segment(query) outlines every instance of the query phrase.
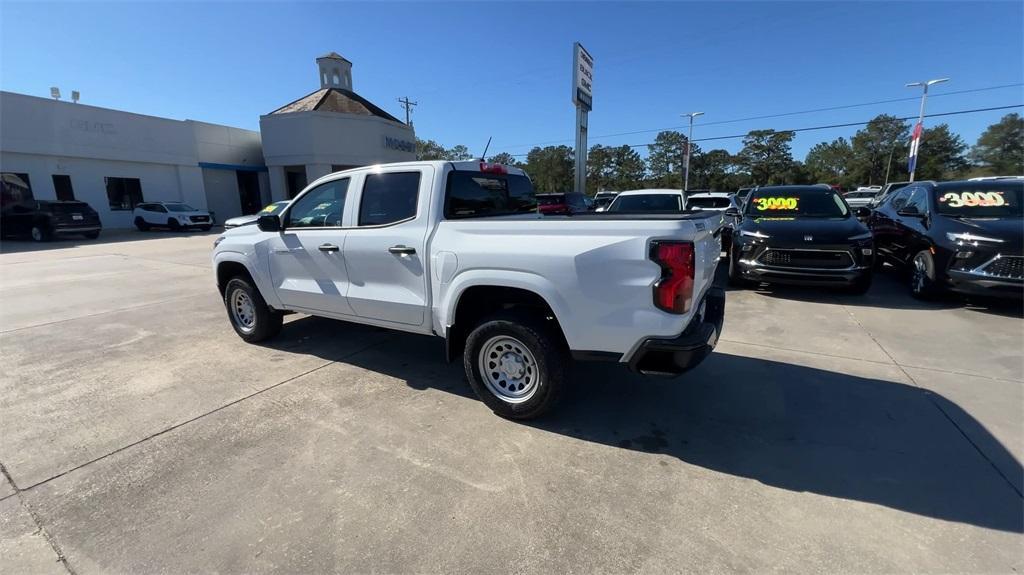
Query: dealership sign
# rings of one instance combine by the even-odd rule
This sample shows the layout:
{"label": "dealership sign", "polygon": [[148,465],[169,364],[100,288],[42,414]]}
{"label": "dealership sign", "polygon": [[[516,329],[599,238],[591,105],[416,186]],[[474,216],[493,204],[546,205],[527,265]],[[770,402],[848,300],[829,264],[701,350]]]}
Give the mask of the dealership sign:
{"label": "dealership sign", "polygon": [[415,153],[416,149],[415,143],[407,140],[385,136],[384,139],[384,148],[406,152]]}
{"label": "dealership sign", "polygon": [[574,60],[572,101],[576,106],[588,111],[592,110],[593,82],[593,57],[584,49],[580,43],[576,42],[574,45]]}

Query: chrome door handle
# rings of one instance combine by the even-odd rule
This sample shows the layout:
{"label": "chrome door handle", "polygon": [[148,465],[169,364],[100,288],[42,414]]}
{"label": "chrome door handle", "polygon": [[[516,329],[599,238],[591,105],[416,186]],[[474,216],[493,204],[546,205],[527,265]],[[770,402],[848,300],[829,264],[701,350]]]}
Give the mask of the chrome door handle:
{"label": "chrome door handle", "polygon": [[415,248],[402,245],[388,247],[388,251],[393,254],[406,255],[412,255],[416,253],[416,249]]}
{"label": "chrome door handle", "polygon": [[318,245],[318,249],[323,252],[337,252],[340,250],[339,246],[332,244],[326,243],[319,246]]}

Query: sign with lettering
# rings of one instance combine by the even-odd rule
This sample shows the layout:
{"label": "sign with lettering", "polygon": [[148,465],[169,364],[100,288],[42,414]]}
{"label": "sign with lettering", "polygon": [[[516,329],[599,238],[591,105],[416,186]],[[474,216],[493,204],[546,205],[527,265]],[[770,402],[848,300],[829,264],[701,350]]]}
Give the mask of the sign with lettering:
{"label": "sign with lettering", "polygon": [[585,50],[579,42],[574,43],[574,59],[572,100],[575,105],[588,111],[592,110],[593,82],[593,59],[589,53]]}
{"label": "sign with lettering", "polygon": [[113,123],[109,123],[97,122],[79,119],[72,119],[70,122],[71,127],[74,129],[86,132],[100,133],[112,135],[117,133]]}
{"label": "sign with lettering", "polygon": [[414,142],[388,136],[384,136],[384,148],[395,150],[412,153],[416,153],[416,147]]}

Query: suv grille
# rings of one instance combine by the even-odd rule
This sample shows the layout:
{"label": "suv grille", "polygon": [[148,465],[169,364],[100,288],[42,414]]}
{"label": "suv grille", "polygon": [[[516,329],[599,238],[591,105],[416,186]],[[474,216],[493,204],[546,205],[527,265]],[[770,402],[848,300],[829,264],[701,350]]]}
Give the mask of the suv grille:
{"label": "suv grille", "polygon": [[851,267],[853,263],[848,252],[840,251],[787,250],[770,248],[760,257],[761,263],[771,266],[802,268],[842,269]]}
{"label": "suv grille", "polygon": [[1024,257],[1016,256],[1002,256],[996,258],[979,268],[979,271],[988,275],[1004,278],[1017,279],[1024,279]]}
{"label": "suv grille", "polygon": [[190,216],[190,220],[193,222],[205,222],[209,221],[209,217],[207,216]]}

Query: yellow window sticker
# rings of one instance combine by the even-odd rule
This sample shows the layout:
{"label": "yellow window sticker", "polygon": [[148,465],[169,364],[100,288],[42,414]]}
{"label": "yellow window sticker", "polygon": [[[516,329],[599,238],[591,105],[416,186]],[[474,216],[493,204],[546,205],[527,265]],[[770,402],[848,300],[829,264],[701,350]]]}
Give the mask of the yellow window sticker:
{"label": "yellow window sticker", "polygon": [[1007,204],[1002,192],[993,191],[991,192],[948,192],[941,196],[938,201],[954,208],[965,207],[977,207],[1002,206]]}
{"label": "yellow window sticker", "polygon": [[754,199],[757,210],[761,211],[770,210],[797,210],[798,202],[798,197],[761,197]]}
{"label": "yellow window sticker", "polygon": [[269,213],[273,212],[276,206],[272,204],[271,204],[262,209],[261,212],[265,213]]}

